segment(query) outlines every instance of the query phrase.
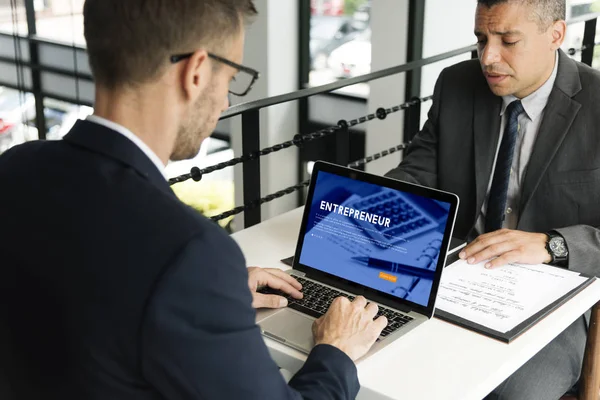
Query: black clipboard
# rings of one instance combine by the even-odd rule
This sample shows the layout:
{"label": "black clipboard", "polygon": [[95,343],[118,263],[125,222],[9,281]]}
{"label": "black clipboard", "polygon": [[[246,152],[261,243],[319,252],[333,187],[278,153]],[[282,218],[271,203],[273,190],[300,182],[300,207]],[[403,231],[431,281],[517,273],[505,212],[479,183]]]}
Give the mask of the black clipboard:
{"label": "black clipboard", "polygon": [[[518,337],[544,318],[569,300],[588,286],[594,282],[595,278],[582,274],[580,276],[588,278],[578,286],[541,310],[515,327],[511,330],[506,332],[501,332],[473,322],[437,308],[434,310],[434,317],[456,325],[461,327],[487,336],[505,343],[509,343]],[[457,255],[455,260],[451,262],[448,260],[447,265],[451,264],[458,259]]]}

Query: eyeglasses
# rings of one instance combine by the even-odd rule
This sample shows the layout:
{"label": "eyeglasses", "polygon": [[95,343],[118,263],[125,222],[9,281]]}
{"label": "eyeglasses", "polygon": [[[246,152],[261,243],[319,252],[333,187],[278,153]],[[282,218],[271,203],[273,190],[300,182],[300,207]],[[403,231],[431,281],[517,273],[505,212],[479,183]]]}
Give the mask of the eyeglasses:
{"label": "eyeglasses", "polygon": [[[238,72],[230,83],[229,92],[237,96],[245,96],[251,89],[256,80],[259,78],[260,74],[259,72],[249,67],[238,64],[227,59],[211,53],[207,53],[209,57],[215,60],[234,68],[238,70]],[[195,53],[188,53],[184,54],[171,56],[170,59],[171,63],[175,64],[184,59],[191,57]]]}

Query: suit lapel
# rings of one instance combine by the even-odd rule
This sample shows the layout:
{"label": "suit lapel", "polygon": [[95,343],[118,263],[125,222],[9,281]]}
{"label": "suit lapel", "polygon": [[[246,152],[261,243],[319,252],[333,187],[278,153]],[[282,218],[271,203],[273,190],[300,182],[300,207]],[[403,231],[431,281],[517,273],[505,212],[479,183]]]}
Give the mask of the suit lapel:
{"label": "suit lapel", "polygon": [[566,136],[581,106],[578,102],[574,101],[571,97],[581,90],[581,86],[577,64],[560,51],[558,70],[555,84],[548,100],[534,145],[521,188],[521,196],[520,207],[522,216],[529,201],[538,187],[543,176]]}
{"label": "suit lapel", "polygon": [[101,125],[84,120],[78,120],[72,129],[64,138],[65,141],[103,155],[116,160],[130,167],[143,177],[151,182],[162,190],[166,192],[174,195],[168,183],[156,166],[140,148],[131,141],[121,134]]}
{"label": "suit lapel", "polygon": [[476,220],[486,195],[498,143],[501,118],[500,115],[502,100],[491,92],[485,80],[478,86],[474,94],[474,124],[473,122],[475,172],[476,192],[476,197],[475,222]]}

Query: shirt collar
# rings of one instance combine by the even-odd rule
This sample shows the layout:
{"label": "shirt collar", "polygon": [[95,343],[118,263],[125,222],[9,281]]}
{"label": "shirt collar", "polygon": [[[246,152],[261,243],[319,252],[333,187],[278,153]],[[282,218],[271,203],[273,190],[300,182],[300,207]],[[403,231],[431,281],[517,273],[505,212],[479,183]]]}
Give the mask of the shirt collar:
{"label": "shirt collar", "polygon": [[121,134],[134,143],[153,163],[164,177],[167,180],[167,176],[165,170],[165,166],[153,150],[136,135],[128,129],[119,124],[96,115],[89,115],[86,119],[87,121],[101,125],[106,127]]}
{"label": "shirt collar", "polygon": [[[533,93],[522,99],[521,99],[523,107],[528,117],[533,121],[537,119],[541,114],[546,105],[557,76],[559,55],[557,51],[555,58],[555,63],[553,71],[551,75],[545,83]],[[506,109],[509,104],[517,99],[514,95],[502,96],[503,100],[500,115],[504,114]]]}

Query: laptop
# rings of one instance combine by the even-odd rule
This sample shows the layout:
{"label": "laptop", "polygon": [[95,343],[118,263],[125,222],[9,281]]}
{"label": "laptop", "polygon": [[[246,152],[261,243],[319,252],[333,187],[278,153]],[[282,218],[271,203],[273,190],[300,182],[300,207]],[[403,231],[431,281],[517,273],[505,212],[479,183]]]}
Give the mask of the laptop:
{"label": "laptop", "polygon": [[[379,315],[386,315],[388,324],[367,355],[367,357],[432,318],[434,312],[435,302],[460,200],[454,194],[319,161],[314,166],[292,266],[288,272],[302,284],[303,299],[298,300],[286,295],[288,307],[275,310],[258,310],[257,321],[263,335],[308,355],[313,346],[312,325],[314,320],[324,314],[335,297],[344,296],[352,300],[359,294],[379,306]],[[282,293],[270,288],[261,288],[262,293]]]}

